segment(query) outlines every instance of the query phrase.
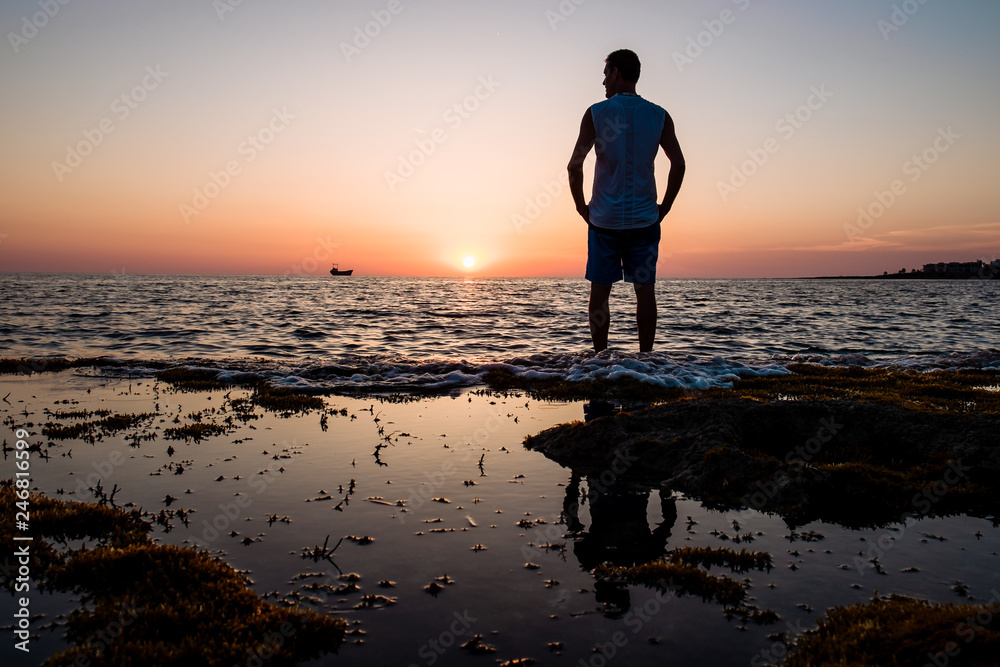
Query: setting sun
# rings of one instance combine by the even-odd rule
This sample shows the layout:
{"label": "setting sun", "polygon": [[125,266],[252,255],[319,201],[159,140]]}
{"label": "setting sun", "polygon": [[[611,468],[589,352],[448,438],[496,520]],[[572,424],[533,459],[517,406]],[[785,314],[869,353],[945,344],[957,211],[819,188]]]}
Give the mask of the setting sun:
{"label": "setting sun", "polygon": [[474,256],[468,255],[463,258],[462,264],[465,268],[470,269],[476,265],[476,260]]}

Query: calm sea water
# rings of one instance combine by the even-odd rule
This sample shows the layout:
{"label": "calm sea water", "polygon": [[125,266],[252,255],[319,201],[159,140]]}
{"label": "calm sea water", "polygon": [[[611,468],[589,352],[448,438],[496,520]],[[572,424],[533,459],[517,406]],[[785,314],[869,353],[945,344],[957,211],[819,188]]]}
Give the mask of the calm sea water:
{"label": "calm sea water", "polygon": [[629,374],[663,384],[700,385],[726,383],[734,372],[780,372],[791,361],[921,368],[1000,365],[1000,331],[995,310],[1000,294],[999,281],[764,280],[671,280],[657,283],[660,319],[655,354],[638,355],[633,313],[634,299],[627,286],[618,285],[612,295],[612,350],[594,359],[585,317],[588,283],[579,279],[462,279],[378,277],[51,275],[5,275],[0,286],[0,356],[111,356],[135,361],[199,359],[210,365],[267,374],[280,381],[331,386],[445,387],[477,384],[483,372],[500,364],[518,373],[542,373],[574,378]]}

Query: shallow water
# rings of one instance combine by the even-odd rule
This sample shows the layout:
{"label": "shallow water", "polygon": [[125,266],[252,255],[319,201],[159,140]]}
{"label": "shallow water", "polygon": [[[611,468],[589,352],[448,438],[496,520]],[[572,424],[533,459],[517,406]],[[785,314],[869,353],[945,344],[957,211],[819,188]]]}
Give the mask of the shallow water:
{"label": "shallow water", "polygon": [[[576,491],[572,472],[521,446],[524,437],[556,424],[583,418],[584,405],[480,396],[467,392],[399,404],[344,397],[326,398],[328,406],[349,413],[329,417],[325,432],[317,414],[284,418],[268,413],[229,434],[191,445],[159,439],[131,448],[128,433],[93,444],[67,440],[49,449],[50,459],[32,458],[32,475],[39,490],[55,497],[92,500],[88,485],[120,486],[116,500],[159,512],[168,493],[179,499],[170,506],[196,510],[188,528],[176,521],[170,533],[157,526],[153,534],[164,544],[196,544],[217,552],[234,567],[248,571],[256,591],[315,596],[315,608],[361,622],[364,644],[350,644],[315,665],[463,665],[530,656],[543,665],[757,665],[780,657],[780,646],[766,637],[782,630],[792,636],[811,626],[827,607],[869,600],[876,592],[910,594],[937,602],[962,601],[952,586],[963,582],[975,601],[984,602],[1000,590],[1000,530],[989,521],[967,517],[931,518],[892,528],[856,532],[820,522],[791,529],[779,518],[750,511],[718,513],[668,490],[641,495],[595,517],[585,502],[575,518],[565,513],[566,502],[586,490],[586,479]],[[649,552],[701,545],[770,552],[775,568],[748,574],[754,603],[782,616],[775,625],[742,627],[738,619],[727,620],[721,605],[635,587],[610,595],[618,607],[606,607],[588,570],[596,557],[624,562]],[[153,380],[104,378],[66,372],[0,378],[0,395],[11,392],[1,411],[8,424],[46,423],[45,409],[107,408],[119,412],[159,411],[156,427],[172,426],[174,418],[203,410],[206,421],[219,420],[225,393],[175,393]],[[361,575],[361,592],[338,597],[302,591],[298,573],[321,573],[319,581],[336,583],[337,569]],[[322,544],[327,537],[371,536],[366,546],[345,539],[329,563],[302,559],[302,550]],[[30,663],[3,647],[4,664],[33,664],[60,645],[60,631],[42,631]],[[46,613],[46,622],[67,611],[67,596],[35,594],[32,611]],[[492,655],[471,656],[458,646],[477,634],[497,649]],[[395,604],[377,609],[354,609],[366,593],[395,598]],[[452,582],[434,598],[423,588],[445,574]],[[877,573],[868,559],[877,554],[885,574]],[[10,595],[0,595],[4,616],[12,603]],[[6,459],[1,477],[12,477],[12,461]],[[626,549],[616,536],[625,532],[633,537]],[[733,537],[750,533],[753,541],[734,543]],[[815,541],[801,539],[810,530],[823,536]],[[355,492],[336,509],[354,480]],[[395,588],[379,588],[381,580],[395,581]],[[291,520],[268,523],[271,513]],[[521,520],[540,521],[531,527],[518,526]]]}
{"label": "shallow water", "polygon": [[1000,281],[776,280],[667,280],[658,282],[659,322],[656,353],[637,356],[633,298],[624,284],[612,291],[611,352],[594,359],[585,317],[587,281],[570,279],[456,279],[384,277],[228,276],[100,276],[11,274],[0,281],[0,357],[109,356],[132,360],[131,368],[142,369],[144,359],[178,363],[191,356],[204,365],[255,372],[287,383],[341,390],[378,388],[404,391],[477,385],[486,371],[500,366],[517,373],[582,379],[627,374],[660,384],[701,387],[729,383],[737,372],[782,372],[791,360],[842,365],[886,365],[898,368],[1000,367],[1000,328],[993,313],[1000,294]]}

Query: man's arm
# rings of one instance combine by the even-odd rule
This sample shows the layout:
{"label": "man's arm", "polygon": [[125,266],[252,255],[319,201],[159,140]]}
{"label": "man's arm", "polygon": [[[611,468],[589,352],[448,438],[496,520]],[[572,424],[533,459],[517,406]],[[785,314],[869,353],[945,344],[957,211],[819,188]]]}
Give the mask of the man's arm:
{"label": "man's arm", "polygon": [[668,214],[679,192],[686,170],[686,164],[676,136],[674,124],[670,115],[666,114],[660,141],[660,145],[670,161],[670,168],[667,187],[662,203],[658,206],[660,222]]}
{"label": "man's arm", "polygon": [[581,123],[579,135],[570,161],[568,165],[568,174],[570,190],[575,203],[577,211],[582,217],[589,225],[589,208],[585,200],[583,188],[584,180],[583,165],[586,157],[595,143],[596,133],[592,117],[588,108]]}

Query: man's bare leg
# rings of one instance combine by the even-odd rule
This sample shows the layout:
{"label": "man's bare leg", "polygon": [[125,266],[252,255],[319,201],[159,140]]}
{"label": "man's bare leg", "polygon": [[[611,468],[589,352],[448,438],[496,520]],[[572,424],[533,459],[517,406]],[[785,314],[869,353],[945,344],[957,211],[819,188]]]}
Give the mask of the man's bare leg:
{"label": "man's bare leg", "polygon": [[657,310],[655,296],[655,284],[641,284],[635,283],[634,287],[637,299],[636,318],[640,348],[641,352],[652,351],[654,342],[657,317]]}
{"label": "man's bare leg", "polygon": [[607,348],[610,320],[609,297],[612,288],[612,284],[605,284],[591,283],[591,288],[589,306],[589,321],[591,334],[595,352],[600,352]]}

